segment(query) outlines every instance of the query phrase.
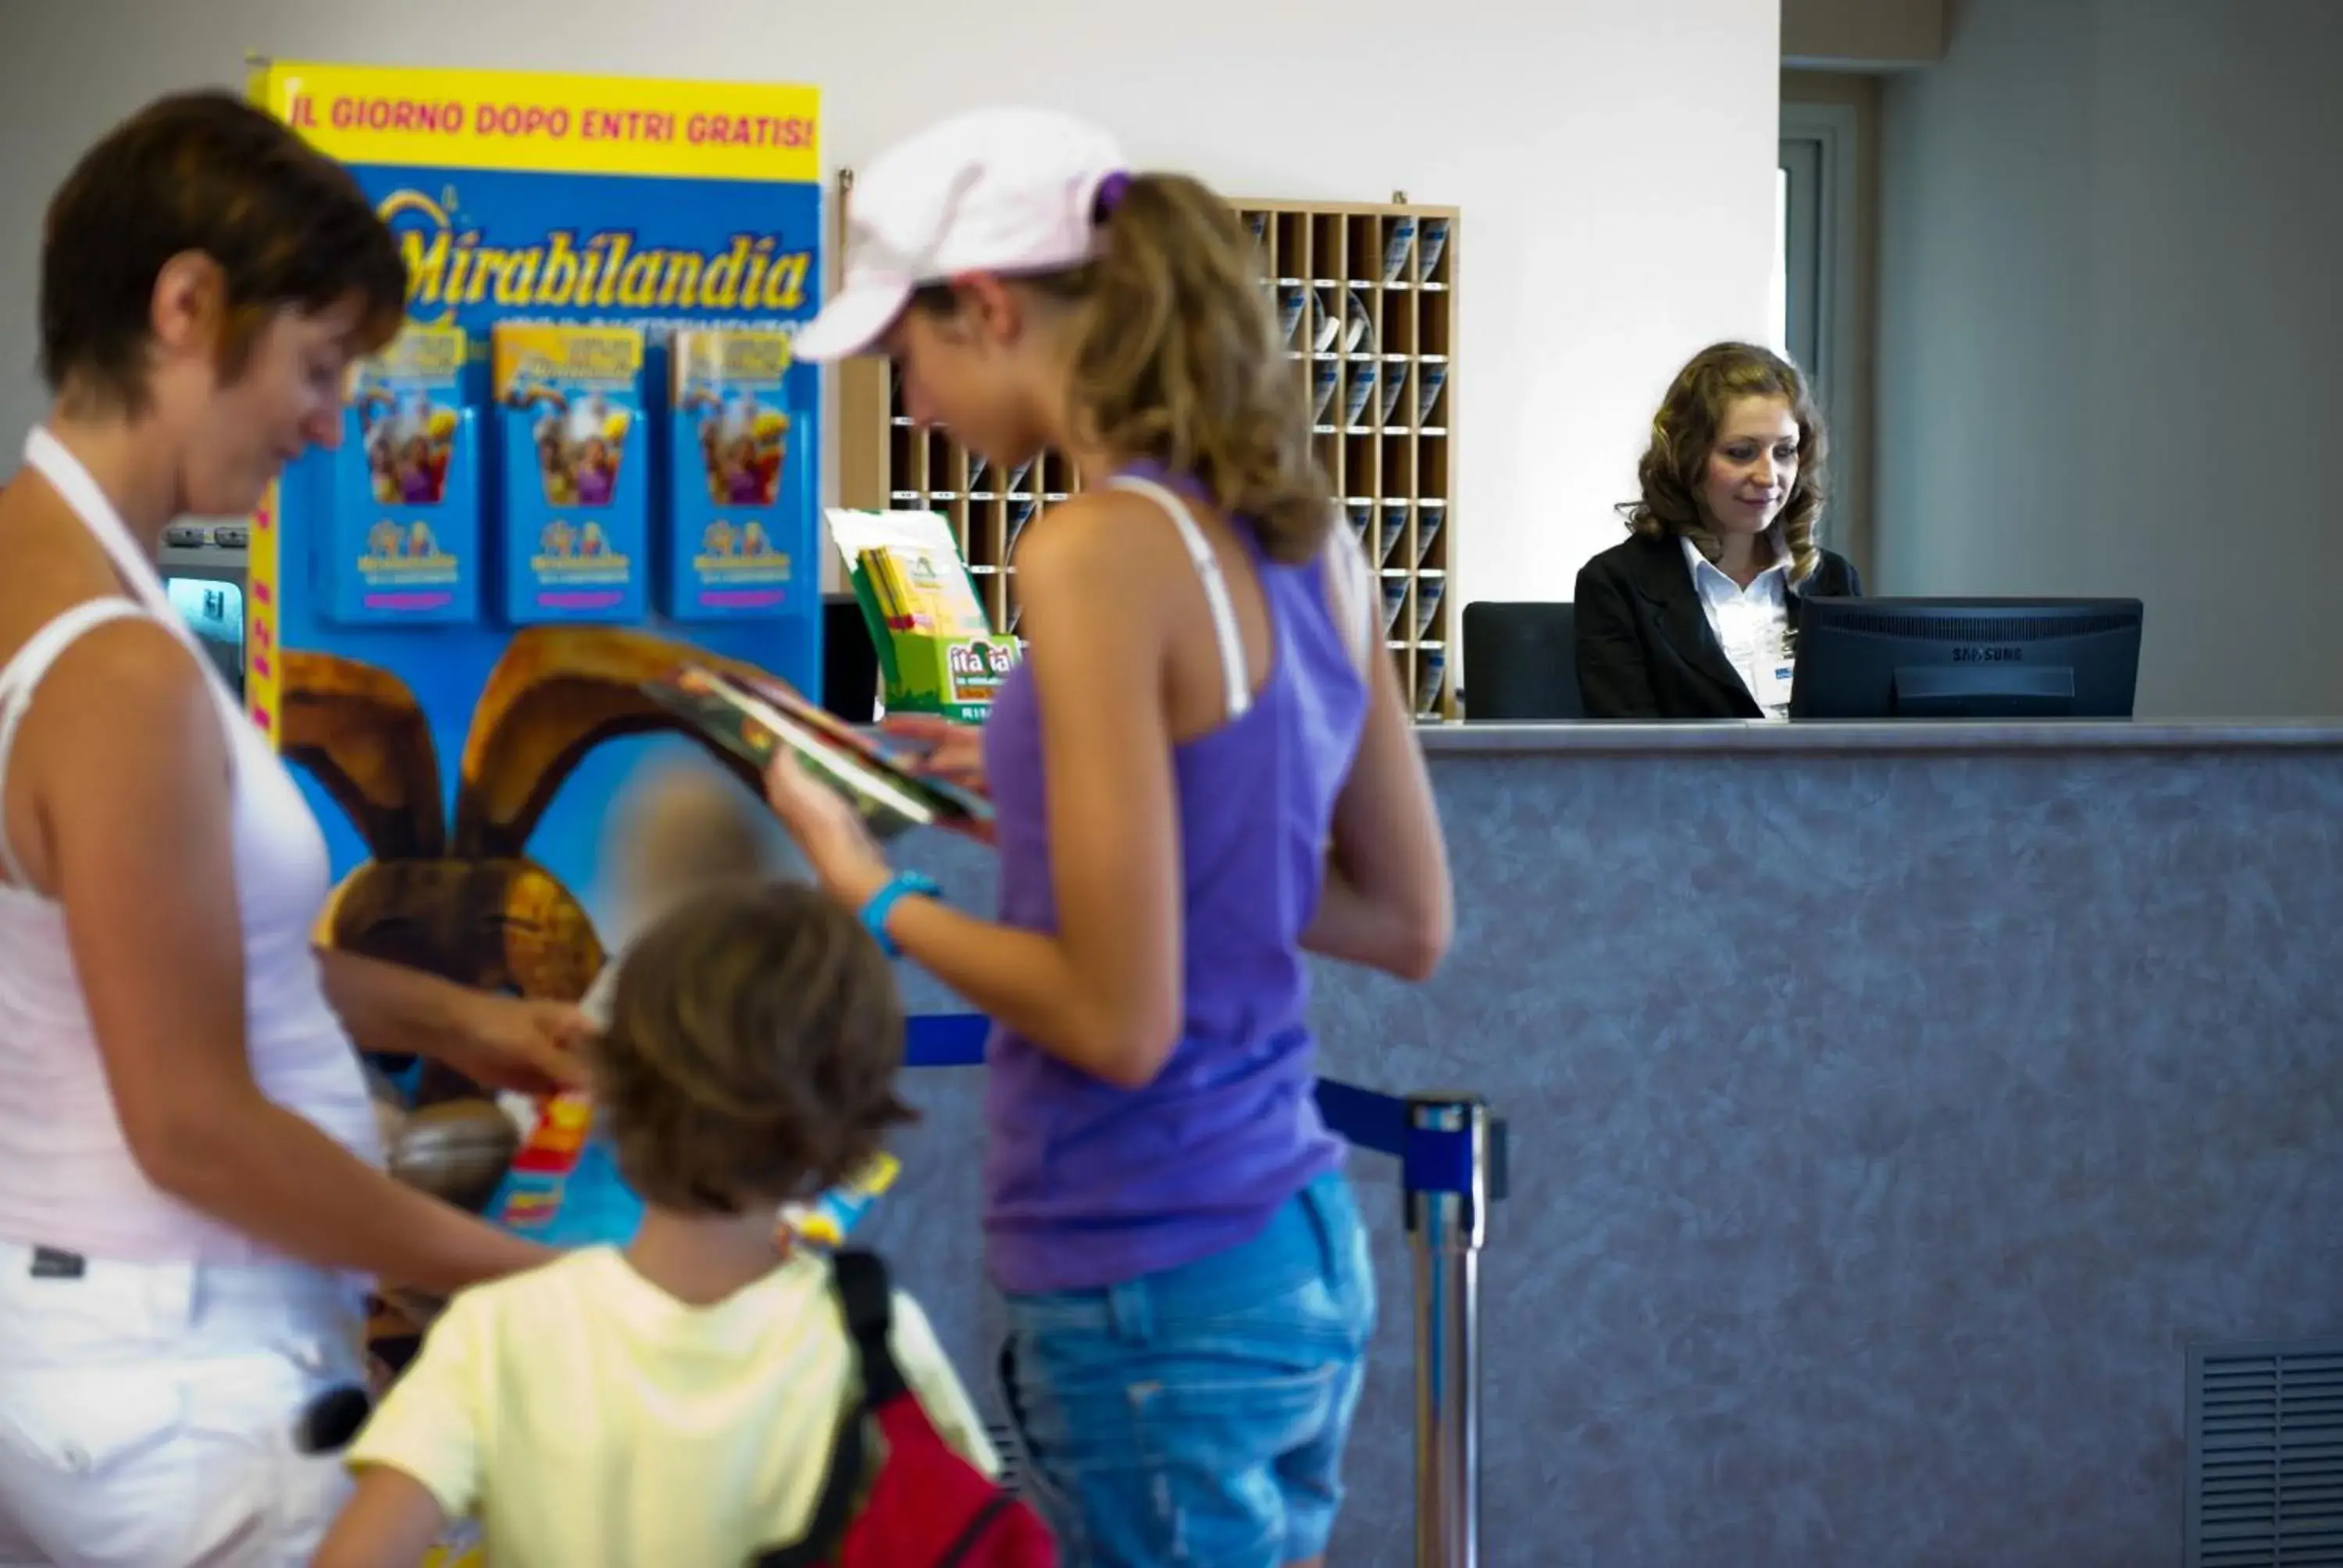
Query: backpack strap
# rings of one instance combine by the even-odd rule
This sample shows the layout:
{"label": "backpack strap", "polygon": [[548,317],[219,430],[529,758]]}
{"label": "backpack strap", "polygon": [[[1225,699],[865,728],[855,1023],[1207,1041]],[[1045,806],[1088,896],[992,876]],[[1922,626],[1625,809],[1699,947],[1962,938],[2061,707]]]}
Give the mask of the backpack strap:
{"label": "backpack strap", "polygon": [[753,1568],[817,1568],[831,1560],[851,1521],[854,1502],[866,1475],[868,1451],[866,1426],[875,1409],[905,1392],[907,1385],[890,1351],[891,1287],[884,1264],[875,1254],[860,1250],[841,1250],[833,1256],[833,1282],[847,1330],[856,1350],[861,1393],[844,1413],[810,1523],[795,1543],[760,1553],[752,1561]]}
{"label": "backpack strap", "polygon": [[907,1383],[891,1352],[891,1285],[884,1264],[874,1252],[860,1249],[840,1250],[833,1258],[833,1274],[850,1335],[853,1338],[859,1357],[865,1411],[871,1411],[907,1392]]}

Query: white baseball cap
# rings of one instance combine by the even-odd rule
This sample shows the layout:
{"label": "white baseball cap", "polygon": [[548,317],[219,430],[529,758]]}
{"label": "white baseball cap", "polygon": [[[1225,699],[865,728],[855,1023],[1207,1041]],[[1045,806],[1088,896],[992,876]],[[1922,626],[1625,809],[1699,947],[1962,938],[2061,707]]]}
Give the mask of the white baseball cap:
{"label": "white baseball cap", "polygon": [[888,330],[917,288],[972,273],[1035,275],[1077,266],[1093,256],[1101,204],[1127,178],[1121,148],[1106,133],[1073,116],[1038,108],[1001,107],[975,111],[938,124],[890,149],[857,175],[849,196],[844,279],[840,291],[795,336],[795,355],[805,361],[832,361],[865,352]]}

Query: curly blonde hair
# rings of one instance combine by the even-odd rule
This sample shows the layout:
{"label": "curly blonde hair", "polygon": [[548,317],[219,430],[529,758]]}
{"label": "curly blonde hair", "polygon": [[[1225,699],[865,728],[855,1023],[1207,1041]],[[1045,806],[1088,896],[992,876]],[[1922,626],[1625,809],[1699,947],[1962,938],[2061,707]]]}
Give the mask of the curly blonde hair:
{"label": "curly blonde hair", "polygon": [[1270,558],[1291,565],[1308,560],[1322,548],[1332,519],[1332,483],[1316,457],[1307,391],[1288,360],[1251,237],[1229,204],[1193,177],[1158,173],[1131,176],[1101,217],[1098,256],[1082,266],[1023,281],[1074,311],[1071,407],[1082,441],[1196,478],[1222,510],[1251,520]]}
{"label": "curly blonde hair", "polygon": [[1799,472],[1790,494],[1769,528],[1788,557],[1792,583],[1805,582],[1820,565],[1819,526],[1827,494],[1827,429],[1801,372],[1786,359],[1762,347],[1730,341],[1712,346],[1696,356],[1679,371],[1652,420],[1651,442],[1639,465],[1641,499],[1620,507],[1632,532],[1648,537],[1689,538],[1712,560],[1719,555],[1722,544],[1698,500],[1719,430],[1732,404],[1744,397],[1781,397],[1787,402],[1799,430]]}

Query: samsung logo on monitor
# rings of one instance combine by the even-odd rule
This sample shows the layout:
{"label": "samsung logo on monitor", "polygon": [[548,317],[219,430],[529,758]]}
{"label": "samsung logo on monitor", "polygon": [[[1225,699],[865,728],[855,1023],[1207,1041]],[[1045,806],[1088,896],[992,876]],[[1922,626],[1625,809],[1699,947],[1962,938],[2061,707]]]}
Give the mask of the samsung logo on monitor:
{"label": "samsung logo on monitor", "polygon": [[1953,661],[1956,663],[1986,663],[2023,661],[2025,655],[2024,646],[2015,645],[1956,645],[1953,649]]}

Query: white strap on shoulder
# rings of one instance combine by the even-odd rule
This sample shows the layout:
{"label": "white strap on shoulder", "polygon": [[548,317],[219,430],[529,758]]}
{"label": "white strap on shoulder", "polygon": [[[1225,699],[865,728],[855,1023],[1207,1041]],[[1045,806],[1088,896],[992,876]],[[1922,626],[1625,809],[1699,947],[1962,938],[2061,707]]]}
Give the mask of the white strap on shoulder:
{"label": "white strap on shoulder", "polygon": [[1227,717],[1231,721],[1243,715],[1252,706],[1252,690],[1242,634],[1220,560],[1185,502],[1169,487],[1138,476],[1121,475],[1109,480],[1109,486],[1149,498],[1169,515],[1181,534],[1202,581],[1219,645],[1227,691]]}
{"label": "white strap on shoulder", "polygon": [[1375,578],[1361,539],[1338,518],[1328,533],[1326,578],[1330,609],[1337,628],[1348,628],[1353,664],[1363,677],[1369,674],[1377,632]]}
{"label": "white strap on shoulder", "polygon": [[[0,672],[0,800],[4,800],[7,760],[35,689],[64,652],[84,635],[100,626],[126,618],[153,618],[142,606],[127,598],[102,597],[70,608],[35,631]],[[0,869],[20,890],[29,887],[22,867],[6,839],[5,819],[0,819]]]}

